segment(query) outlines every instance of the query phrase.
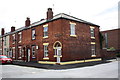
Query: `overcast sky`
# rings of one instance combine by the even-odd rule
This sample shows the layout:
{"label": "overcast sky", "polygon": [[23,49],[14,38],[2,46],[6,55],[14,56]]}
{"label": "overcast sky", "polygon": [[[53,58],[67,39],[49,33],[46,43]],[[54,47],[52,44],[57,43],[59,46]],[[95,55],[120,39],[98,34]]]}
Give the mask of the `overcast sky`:
{"label": "overcast sky", "polygon": [[17,28],[23,27],[25,24],[26,17],[30,17],[31,21],[31,23],[38,21],[41,19],[46,18],[46,12],[49,7],[53,8],[54,15],[61,13],[65,13],[70,15],[93,23],[101,26],[100,29],[101,30],[107,30],[114,29],[118,28],[118,4],[119,0],[0,0],[0,28],[5,28],[6,32],[9,32],[11,26],[15,26]]}

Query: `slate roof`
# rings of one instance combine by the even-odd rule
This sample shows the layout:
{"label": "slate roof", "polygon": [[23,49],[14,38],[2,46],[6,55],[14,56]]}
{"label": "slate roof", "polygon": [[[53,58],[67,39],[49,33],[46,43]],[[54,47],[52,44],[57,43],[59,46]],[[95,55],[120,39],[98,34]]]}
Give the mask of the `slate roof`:
{"label": "slate roof", "polygon": [[[61,13],[56,15],[51,19],[50,20],[44,19],[45,20],[35,22],[30,25],[31,26],[25,27],[25,26],[17,29],[13,32],[9,32],[2,36],[6,36],[10,34],[13,34],[20,31],[34,27],[38,25],[39,25],[52,21],[56,20],[61,18],[75,21],[82,23],[89,24],[90,25],[99,27],[99,25],[94,24],[90,22],[84,21],[86,20],[79,19],[77,18],[64,13]],[[2,37],[1,35],[0,37]]]}

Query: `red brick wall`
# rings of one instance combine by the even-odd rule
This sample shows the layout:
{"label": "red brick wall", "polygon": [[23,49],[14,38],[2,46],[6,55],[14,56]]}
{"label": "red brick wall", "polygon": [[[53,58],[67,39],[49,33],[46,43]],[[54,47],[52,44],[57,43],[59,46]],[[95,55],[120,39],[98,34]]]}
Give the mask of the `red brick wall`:
{"label": "red brick wall", "polygon": [[[113,29],[115,30],[102,31],[103,36],[106,32],[108,35],[108,48],[114,47],[116,49],[120,49],[120,45],[119,40],[120,34],[119,36],[120,29]],[[105,39],[103,42],[103,49],[105,46]]]}
{"label": "red brick wall", "polygon": [[[22,41],[21,43],[17,43],[17,45],[16,47],[21,45],[23,49],[24,47],[25,49],[25,54],[27,57],[27,48],[31,48],[32,45],[36,45],[39,46],[39,49],[36,49],[36,58],[33,59],[31,56],[31,61],[36,61],[40,60],[41,61],[43,60],[44,52],[43,43],[49,43],[48,48],[49,56],[49,61],[56,61],[56,57],[54,57],[54,52],[53,45],[56,41],[60,41],[62,44],[62,61],[76,60],[80,59],[91,58],[91,42],[95,42],[96,44],[96,53],[97,57],[100,57],[99,48],[100,50],[99,41],[99,27],[94,26],[92,27],[95,27],[95,39],[93,40],[91,39],[90,32],[90,25],[82,24],[84,23],[75,22],[76,24],[76,33],[77,37],[70,37],[70,25],[69,23],[74,21],[72,21],[64,19],[57,19],[59,20],[55,20],[51,22],[46,23],[48,24],[48,38],[43,38],[43,25],[45,25],[46,24],[41,25],[25,30],[22,31]],[[34,40],[31,39],[32,29],[35,29],[36,31],[36,39]],[[11,42],[12,40],[10,37],[10,45],[11,47],[14,46]],[[17,51],[16,55],[18,53]],[[32,55],[32,52],[31,53]]]}
{"label": "red brick wall", "polygon": [[116,51],[111,51],[103,50],[102,48],[101,53],[102,59],[107,59],[116,58]]}
{"label": "red brick wall", "polygon": [[[88,25],[81,23],[68,20],[64,20],[66,19],[62,20],[63,34],[64,35],[63,38],[63,56],[62,61],[69,60],[75,60],[84,59],[91,58],[91,42],[95,42],[96,44],[96,51],[97,57],[100,57],[100,53],[99,52],[100,48],[99,43],[99,28],[94,26],[95,28],[95,37],[96,37],[95,39],[91,39],[90,29],[90,25]],[[70,34],[70,24],[68,23],[72,22],[76,23],[76,33],[77,37],[71,37]]]}

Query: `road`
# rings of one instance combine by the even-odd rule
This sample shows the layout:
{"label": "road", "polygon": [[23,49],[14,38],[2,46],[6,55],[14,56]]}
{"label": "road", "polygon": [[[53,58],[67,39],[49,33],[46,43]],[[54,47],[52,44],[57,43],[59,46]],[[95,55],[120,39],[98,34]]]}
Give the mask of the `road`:
{"label": "road", "polygon": [[118,78],[118,61],[113,60],[113,62],[101,64],[93,66],[82,67],[80,68],[66,69],[56,70],[44,69],[29,67],[13,65],[2,65],[2,77],[5,78]]}

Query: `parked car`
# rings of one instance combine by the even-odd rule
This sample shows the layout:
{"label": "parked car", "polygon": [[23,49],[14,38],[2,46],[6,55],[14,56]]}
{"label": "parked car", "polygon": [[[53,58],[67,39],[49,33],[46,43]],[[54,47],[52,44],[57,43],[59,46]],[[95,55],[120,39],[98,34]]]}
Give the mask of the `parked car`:
{"label": "parked car", "polygon": [[12,63],[12,59],[11,58],[6,56],[7,55],[0,55],[0,62],[3,63]]}

